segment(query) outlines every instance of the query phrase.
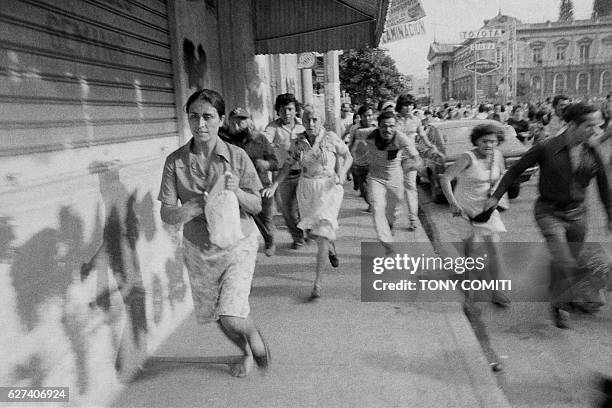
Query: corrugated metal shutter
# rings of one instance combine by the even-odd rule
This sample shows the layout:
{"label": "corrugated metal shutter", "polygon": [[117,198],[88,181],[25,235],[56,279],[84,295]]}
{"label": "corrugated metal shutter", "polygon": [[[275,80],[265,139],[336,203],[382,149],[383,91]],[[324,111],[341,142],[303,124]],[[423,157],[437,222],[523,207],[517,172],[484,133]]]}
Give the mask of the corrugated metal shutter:
{"label": "corrugated metal shutter", "polygon": [[384,22],[390,0],[254,0],[255,12],[255,54],[300,53],[298,52],[340,50],[377,46],[384,27]]}
{"label": "corrugated metal shutter", "polygon": [[64,149],[163,137],[177,134],[177,127],[166,2],[161,0],[17,0],[3,3],[0,14],[0,156],[56,151]]}

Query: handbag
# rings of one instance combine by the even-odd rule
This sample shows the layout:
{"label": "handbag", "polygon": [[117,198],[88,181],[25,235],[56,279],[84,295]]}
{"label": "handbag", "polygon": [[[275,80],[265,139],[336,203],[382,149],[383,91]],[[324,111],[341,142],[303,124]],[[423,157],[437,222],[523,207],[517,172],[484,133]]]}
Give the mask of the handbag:
{"label": "handbag", "polygon": [[[503,176],[500,173],[500,176],[495,183],[492,178],[493,174],[493,169],[495,158],[495,151],[492,157],[490,167],[490,181],[491,187],[488,195],[490,198],[499,185]],[[498,202],[497,207],[498,211],[502,212],[507,210],[510,208],[509,203],[509,198],[507,193],[504,193]],[[503,161],[503,156],[502,159]]]}

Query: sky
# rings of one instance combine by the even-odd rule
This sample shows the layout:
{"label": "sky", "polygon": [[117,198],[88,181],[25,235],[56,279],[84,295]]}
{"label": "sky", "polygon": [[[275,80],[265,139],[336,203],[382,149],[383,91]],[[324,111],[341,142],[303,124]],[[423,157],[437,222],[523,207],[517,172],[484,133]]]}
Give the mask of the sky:
{"label": "sky", "polygon": [[[501,8],[502,14],[513,16],[525,23],[544,22],[548,20],[553,21],[558,20],[560,0],[420,0],[426,15],[423,19],[425,26],[426,34],[409,39],[382,45],[381,47],[388,49],[391,56],[395,59],[398,70],[402,73],[409,75],[413,75],[418,78],[427,76],[427,54],[431,43],[435,40],[439,42],[460,42],[460,31],[476,30],[483,26],[483,20],[493,18]],[[574,0],[574,19],[585,19],[590,18],[592,10],[593,0]]]}

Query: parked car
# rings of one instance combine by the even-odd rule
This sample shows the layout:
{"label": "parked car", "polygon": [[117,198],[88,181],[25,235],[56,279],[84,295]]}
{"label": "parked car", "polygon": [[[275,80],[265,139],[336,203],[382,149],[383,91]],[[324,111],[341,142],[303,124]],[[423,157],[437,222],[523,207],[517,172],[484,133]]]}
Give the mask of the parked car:
{"label": "parked car", "polygon": [[[488,124],[494,124],[503,128],[505,139],[498,147],[503,153],[506,168],[512,166],[527,151],[527,147],[518,140],[515,130],[510,126],[491,120],[451,120],[453,121],[432,122],[427,130],[430,141],[435,144],[439,151],[444,154],[444,160],[437,154],[433,153],[430,149],[419,147],[424,161],[423,167],[419,172],[419,178],[421,182],[429,183],[429,190],[434,201],[440,203],[445,202],[445,197],[440,186],[439,178],[459,157],[463,153],[474,148],[470,140],[470,134],[475,125]],[[508,198],[517,198],[520,192],[520,184],[530,179],[538,167],[531,167],[526,170],[508,190]]]}

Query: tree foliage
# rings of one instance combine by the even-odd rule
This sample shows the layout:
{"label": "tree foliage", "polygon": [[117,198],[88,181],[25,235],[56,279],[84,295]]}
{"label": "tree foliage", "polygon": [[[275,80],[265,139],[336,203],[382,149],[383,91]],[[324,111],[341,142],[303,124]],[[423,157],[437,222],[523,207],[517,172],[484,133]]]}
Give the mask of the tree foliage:
{"label": "tree foliage", "polygon": [[573,4],[572,0],[561,0],[560,7],[559,16],[559,20],[557,21],[564,22],[569,22],[573,21]]}
{"label": "tree foliage", "polygon": [[608,16],[612,16],[612,0],[594,0],[592,18],[599,18]]}
{"label": "tree foliage", "polygon": [[385,50],[374,48],[367,48],[363,49],[346,51],[340,58],[339,65],[341,87],[348,93],[355,104],[376,104],[378,100],[391,99],[400,94],[408,92],[405,78],[397,69],[393,58],[386,54]]}

